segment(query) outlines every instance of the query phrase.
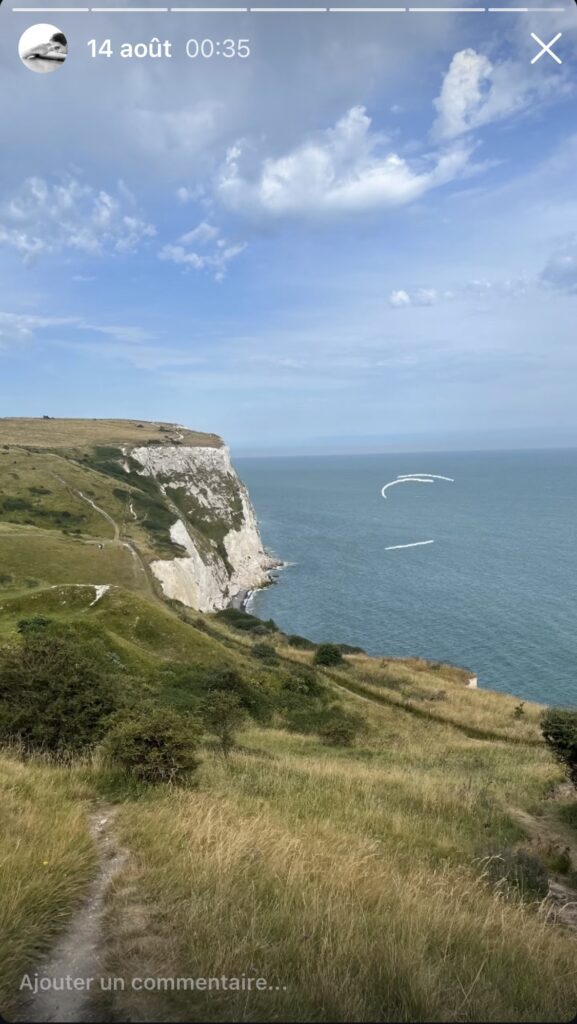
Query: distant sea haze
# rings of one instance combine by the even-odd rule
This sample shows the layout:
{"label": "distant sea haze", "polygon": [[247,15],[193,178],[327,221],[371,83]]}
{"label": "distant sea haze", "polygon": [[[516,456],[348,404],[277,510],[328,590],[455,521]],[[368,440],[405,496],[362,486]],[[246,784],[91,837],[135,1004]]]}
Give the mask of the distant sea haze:
{"label": "distant sea haze", "polygon": [[[577,450],[439,453],[260,458],[234,460],[255,504],[265,545],[290,565],[280,575],[279,584],[255,595],[250,609],[262,618],[272,617],[285,632],[302,634],[313,640],[358,644],[372,654],[421,657],[447,661],[466,667],[479,677],[479,685],[549,704],[577,706]],[[385,483],[407,474],[433,474],[454,478],[454,483],[438,479],[428,486],[406,484],[387,489],[385,501],[380,492]]]}

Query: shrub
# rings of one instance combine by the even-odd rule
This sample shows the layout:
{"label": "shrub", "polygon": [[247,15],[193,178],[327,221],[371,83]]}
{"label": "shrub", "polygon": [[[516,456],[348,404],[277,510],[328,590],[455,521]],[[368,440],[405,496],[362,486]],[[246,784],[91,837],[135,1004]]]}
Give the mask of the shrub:
{"label": "shrub", "polygon": [[339,646],[334,644],[327,643],[321,645],[317,648],[314,660],[316,664],[327,667],[339,665],[343,663],[343,657],[342,652]]}
{"label": "shrub", "polygon": [[573,785],[577,788],[577,711],[565,709],[548,709],[541,721],[541,726],[544,738],[556,759],[563,765]]}
{"label": "shrub", "polygon": [[359,715],[344,710],[337,704],[328,705],[319,701],[304,703],[302,700],[291,704],[285,710],[285,721],[286,727],[289,731],[302,733],[306,735],[317,734],[325,743],[335,746],[351,746],[358,735],[366,728],[364,719]]}
{"label": "shrub", "polygon": [[360,715],[333,707],[329,720],[319,729],[319,734],[325,743],[333,746],[352,747],[356,738],[365,730],[365,721]]}
{"label": "shrub", "polygon": [[254,657],[267,662],[278,663],[278,656],[276,650],[272,644],[261,642],[254,645],[251,652]]}
{"label": "shrub", "polygon": [[320,681],[317,675],[313,670],[304,666],[288,679],[283,682],[281,689],[281,696],[291,702],[293,698],[299,699],[301,703],[303,699],[307,700],[316,699],[326,699],[326,689]]}
{"label": "shrub", "polygon": [[317,645],[307,638],[295,634],[287,636],[287,642],[289,646],[299,649],[308,650],[315,650]]}
{"label": "shrub", "polygon": [[51,619],[43,616],[34,616],[29,618],[20,620],[17,625],[17,630],[21,635],[37,633],[49,629],[53,622]]}
{"label": "shrub", "polygon": [[265,621],[240,609],[232,608],[227,608],[216,613],[216,618],[222,620],[228,625],[236,629],[244,631],[253,632],[263,635],[266,633],[277,632],[278,628],[276,624],[272,619]]}
{"label": "shrub", "polygon": [[139,781],[152,784],[164,783],[181,784],[186,782],[199,763],[195,756],[201,732],[198,721],[190,715],[181,715],[168,708],[158,708],[151,705],[140,711],[136,717],[118,722],[108,734],[102,746],[110,763],[121,768]]}
{"label": "shrub", "polygon": [[20,641],[0,654],[0,742],[20,742],[29,750],[38,749],[55,754],[76,753],[92,746],[102,738],[110,715],[117,707],[117,691],[107,650],[97,631],[88,624],[64,625],[42,617],[36,617],[19,623]]}
{"label": "shrub", "polygon": [[246,681],[237,670],[224,666],[215,669],[205,675],[202,681],[202,689],[207,695],[214,692],[220,692],[233,693],[238,699],[241,705],[252,717],[261,722],[269,721],[272,711],[272,699],[269,693],[257,685]]}
{"label": "shrub", "polygon": [[220,743],[223,754],[226,758],[236,743],[236,733],[245,720],[246,714],[238,696],[234,693],[221,691],[212,693],[205,701],[202,710],[202,716],[206,729],[217,737]]}

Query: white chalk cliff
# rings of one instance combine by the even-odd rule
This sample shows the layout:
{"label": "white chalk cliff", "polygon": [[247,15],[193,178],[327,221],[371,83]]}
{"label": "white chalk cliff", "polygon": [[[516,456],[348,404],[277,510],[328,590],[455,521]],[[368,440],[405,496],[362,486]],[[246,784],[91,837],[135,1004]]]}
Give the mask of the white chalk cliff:
{"label": "white chalk cliff", "polygon": [[172,559],[159,559],[151,562],[150,567],[167,598],[178,600],[188,607],[207,612],[224,609],[237,594],[264,586],[268,580],[267,572],[276,564],[264,551],[255,514],[246,488],[233,469],[227,447],[205,447],[180,445],[150,445],[123,449],[141,467],[137,473],[155,478],[175,518],[170,530],[171,541],[183,552]]}

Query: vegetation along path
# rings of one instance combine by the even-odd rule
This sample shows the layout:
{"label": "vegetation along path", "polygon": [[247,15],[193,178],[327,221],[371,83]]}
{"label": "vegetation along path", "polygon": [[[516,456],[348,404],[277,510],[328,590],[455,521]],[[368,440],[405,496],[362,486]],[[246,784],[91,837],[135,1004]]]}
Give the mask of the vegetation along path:
{"label": "vegetation along path", "polygon": [[25,1008],[25,1016],[21,1019],[48,1022],[87,1022],[99,1020],[98,1011],[92,1005],[95,992],[72,988],[60,990],[60,980],[69,977],[79,979],[97,979],[104,974],[102,961],[104,904],[111,883],[126,863],[128,853],[118,847],[113,833],[114,811],[107,807],[102,807],[90,817],[90,830],[99,851],[99,869],[86,900],[72,917],[67,928],[49,955],[37,968],[38,979],[54,979],[58,985],[36,993]]}

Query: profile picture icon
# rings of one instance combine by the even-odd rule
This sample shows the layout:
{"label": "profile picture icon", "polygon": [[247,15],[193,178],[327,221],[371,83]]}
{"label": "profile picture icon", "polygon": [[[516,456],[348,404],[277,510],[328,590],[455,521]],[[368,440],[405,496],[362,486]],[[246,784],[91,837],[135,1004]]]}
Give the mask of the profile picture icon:
{"label": "profile picture icon", "polygon": [[68,44],[65,35],[55,26],[48,24],[36,24],[25,31],[19,40],[19,55],[22,61],[30,70],[40,73],[47,73],[53,71],[65,62],[68,51]]}

